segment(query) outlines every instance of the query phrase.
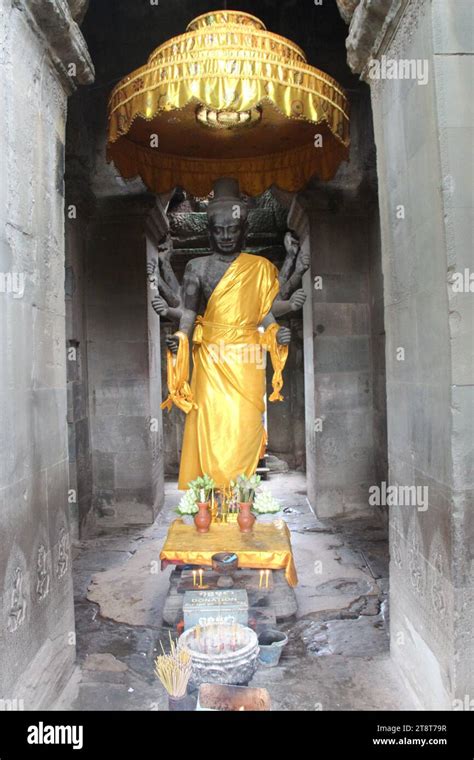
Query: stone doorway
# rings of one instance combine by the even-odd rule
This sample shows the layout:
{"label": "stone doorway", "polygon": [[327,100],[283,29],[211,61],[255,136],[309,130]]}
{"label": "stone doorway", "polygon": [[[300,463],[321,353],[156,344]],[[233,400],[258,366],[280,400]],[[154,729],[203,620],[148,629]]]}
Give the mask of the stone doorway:
{"label": "stone doorway", "polygon": [[[332,520],[370,520],[375,532],[388,518],[390,529],[391,660],[424,708],[459,709],[472,699],[472,479],[473,435],[472,300],[469,289],[452,287],[469,267],[472,170],[465,159],[471,126],[467,112],[457,106],[470,82],[469,3],[459,2],[455,14],[443,0],[337,0],[347,29],[334,3],[324,3],[311,21],[291,11],[295,3],[261,4],[267,25],[296,39],[313,59],[345,85],[353,105],[351,161],[331,183],[310,182],[305,191],[286,201],[290,225],[311,252],[311,272],[306,275],[307,300],[303,317],[307,494],[323,525],[312,515],[295,530],[310,528],[303,537],[323,535]],[[5,3],[8,28],[1,74],[8,106],[4,123],[5,201],[2,206],[1,254],[5,272],[1,327],[10,362],[2,366],[2,406],[8,439],[2,449],[1,563],[3,623],[0,634],[2,698],[24,697],[30,707],[51,707],[71,674],[75,661],[71,555],[89,538],[106,541],[116,561],[135,555],[134,523],[149,525],[164,518],[163,441],[160,427],[150,432],[149,420],[160,418],[161,376],[159,327],[146,297],[147,219],[155,203],[139,180],[125,183],[104,160],[106,100],[113,84],[163,38],[180,31],[183,19],[209,9],[210,2],[179,2],[157,22],[148,3],[127,11],[114,1],[92,4],[84,20],[87,2]],[[429,61],[428,82],[369,79],[368,61],[385,56]],[[429,490],[428,505],[369,505],[367,487],[382,483]],[[25,298],[8,288],[7,274],[26,275]],[[103,571],[103,562],[96,557],[86,572]],[[124,673],[123,664],[113,661],[107,672]],[[86,616],[86,638],[92,639],[93,621]],[[11,72],[19,72],[25,87],[19,89]],[[241,2],[238,7],[255,12],[254,3]],[[66,197],[63,193],[64,154],[66,158]],[[353,535],[347,556],[358,547]],[[126,651],[111,647],[116,660]],[[66,267],[66,310],[64,306],[64,263]],[[139,643],[133,656],[144,657]]]}

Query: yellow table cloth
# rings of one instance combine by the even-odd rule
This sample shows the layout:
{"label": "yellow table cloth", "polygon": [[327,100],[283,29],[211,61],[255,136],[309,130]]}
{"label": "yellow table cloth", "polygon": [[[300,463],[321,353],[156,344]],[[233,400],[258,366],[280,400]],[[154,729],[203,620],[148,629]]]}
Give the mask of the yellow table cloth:
{"label": "yellow table cloth", "polygon": [[212,566],[211,556],[219,552],[233,552],[238,555],[238,565],[242,568],[284,570],[287,583],[294,588],[298,582],[293,556],[290,538],[290,532],[285,522],[280,529],[272,523],[255,523],[251,533],[242,533],[237,524],[212,523],[208,533],[201,534],[197,532],[195,526],[185,524],[182,519],[177,519],[171,525],[160,556],[161,562]]}

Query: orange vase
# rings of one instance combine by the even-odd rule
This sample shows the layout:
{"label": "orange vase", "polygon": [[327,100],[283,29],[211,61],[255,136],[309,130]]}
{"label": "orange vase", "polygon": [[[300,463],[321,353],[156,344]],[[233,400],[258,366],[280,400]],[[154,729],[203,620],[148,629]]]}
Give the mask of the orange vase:
{"label": "orange vase", "polygon": [[194,520],[196,528],[199,533],[205,533],[209,531],[209,527],[211,523],[211,514],[209,509],[210,503],[208,502],[196,502],[199,510],[195,515]]}
{"label": "orange vase", "polygon": [[237,518],[237,522],[242,533],[248,533],[252,531],[256,518],[251,512],[252,502],[243,502],[239,504],[239,513]]}

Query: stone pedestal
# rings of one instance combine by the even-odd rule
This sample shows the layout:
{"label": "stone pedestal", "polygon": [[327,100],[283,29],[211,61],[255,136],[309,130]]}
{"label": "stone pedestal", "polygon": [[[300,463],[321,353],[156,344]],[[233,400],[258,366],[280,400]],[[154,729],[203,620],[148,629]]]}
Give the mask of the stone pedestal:
{"label": "stone pedestal", "polygon": [[[260,570],[237,570],[233,575],[234,581],[234,590],[245,589],[248,597],[248,616],[249,626],[253,628],[258,632],[273,625],[278,621],[286,620],[294,616],[297,610],[297,605],[295,592],[288,584],[283,570],[270,571],[272,579],[267,589],[259,586],[260,580]],[[170,626],[178,625],[184,618],[183,607],[185,595],[192,587],[192,582],[187,579],[183,582],[181,569],[176,569],[171,573],[169,591],[165,601],[163,612],[163,620]],[[210,570],[204,569],[203,584],[215,592],[219,575]],[[226,591],[221,593],[229,594],[233,592]]]}

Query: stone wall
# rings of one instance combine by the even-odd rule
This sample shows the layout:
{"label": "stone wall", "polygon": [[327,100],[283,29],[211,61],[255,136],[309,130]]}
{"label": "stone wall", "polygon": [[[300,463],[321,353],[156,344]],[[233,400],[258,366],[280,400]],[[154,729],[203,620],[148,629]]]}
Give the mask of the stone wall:
{"label": "stone wall", "polygon": [[64,270],[64,157],[66,98],[74,84],[67,76],[66,65],[76,64],[77,81],[91,81],[93,72],[84,42],[64,3],[0,0],[2,30],[0,80],[3,101],[0,134],[1,185],[0,194],[0,270],[2,274],[0,297],[0,330],[3,360],[0,373],[1,438],[0,447],[0,699],[23,701],[24,710],[51,706],[70,673],[75,658],[70,536],[68,513],[68,471]]}
{"label": "stone wall", "polygon": [[468,287],[457,293],[453,283],[472,263],[472,95],[472,4],[468,2],[394,0],[376,20],[366,0],[361,0],[351,24],[348,41],[349,61],[367,76],[368,39],[372,38],[372,52],[378,59],[419,61],[427,65],[428,81],[420,85],[415,78],[371,79],[378,166],[385,302],[389,468],[391,485],[424,487],[427,498],[409,506],[390,507],[391,572],[391,652],[424,708],[465,709],[474,693],[472,621],[474,608],[473,575],[473,459],[474,435],[473,296]]}
{"label": "stone wall", "polygon": [[[351,162],[341,167],[334,180],[328,183],[313,182],[298,201],[307,219],[308,242],[311,252],[311,277],[307,282],[308,307],[305,311],[305,357],[308,496],[319,517],[368,511],[369,488],[376,476],[376,468],[383,469],[385,416],[383,364],[384,343],[383,326],[380,322],[381,303],[380,246],[376,213],[375,162],[368,87],[363,86],[351,93]],[[294,222],[301,224],[301,215]]]}
{"label": "stone wall", "polygon": [[90,439],[87,338],[85,310],[86,287],[85,266],[88,227],[87,220],[89,210],[83,201],[79,202],[74,194],[68,193],[66,197],[66,261],[65,292],[66,300],[66,317],[68,410],[67,419],[68,424],[69,476],[70,489],[75,491],[75,499],[70,502],[71,531],[74,538],[83,538],[94,530],[94,516],[92,508],[92,461]]}
{"label": "stone wall", "polygon": [[[157,398],[161,395],[159,342],[155,334],[157,316],[149,309],[146,270],[147,255],[145,233],[146,206],[138,201],[118,200],[99,204],[90,225],[86,270],[87,285],[86,308],[91,440],[93,471],[93,505],[100,516],[113,517],[120,524],[152,522],[162,501],[162,478],[159,473],[162,453],[159,441],[161,434],[161,414]],[[158,420],[157,425],[150,425],[151,420]]]}

